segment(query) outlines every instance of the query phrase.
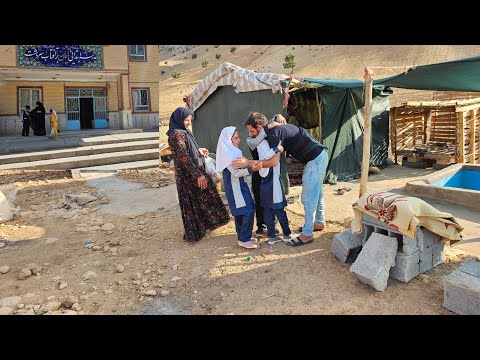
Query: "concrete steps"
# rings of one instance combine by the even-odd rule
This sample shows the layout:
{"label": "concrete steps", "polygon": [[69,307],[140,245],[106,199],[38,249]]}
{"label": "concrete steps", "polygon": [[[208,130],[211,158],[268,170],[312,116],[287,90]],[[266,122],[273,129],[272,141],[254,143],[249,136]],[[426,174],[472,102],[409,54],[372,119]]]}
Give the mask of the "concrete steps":
{"label": "concrete steps", "polygon": [[31,135],[27,137],[17,136],[0,138],[0,155],[5,154],[13,154],[71,148],[85,146],[90,146],[110,144],[126,142],[150,140],[158,140],[159,136],[158,132],[140,132],[131,130],[120,132],[118,131],[108,132],[104,131],[86,132],[79,132],[61,133],[58,140],[52,140],[44,136],[40,137]]}
{"label": "concrete steps", "polygon": [[0,170],[17,169],[73,169],[96,166],[148,160],[154,160],[159,158],[159,150],[158,147],[153,149],[122,151],[116,151],[89,155],[69,157],[32,161],[20,162],[1,165]]}
{"label": "concrete steps", "polygon": [[153,149],[159,149],[158,139],[154,140],[137,141],[127,142],[122,142],[109,144],[80,147],[56,150],[43,151],[23,153],[0,156],[0,170],[2,165],[47,160],[51,160],[63,158],[68,158],[108,153],[140,150]]}
{"label": "concrete steps", "polygon": [[0,170],[25,169],[82,169],[82,171],[114,171],[122,169],[141,169],[158,167],[160,151],[169,145],[167,144],[159,144],[159,132],[142,132],[134,130],[126,131],[114,131],[97,131],[63,132],[61,137],[57,141],[44,137],[17,137],[2,138],[0,145]]}

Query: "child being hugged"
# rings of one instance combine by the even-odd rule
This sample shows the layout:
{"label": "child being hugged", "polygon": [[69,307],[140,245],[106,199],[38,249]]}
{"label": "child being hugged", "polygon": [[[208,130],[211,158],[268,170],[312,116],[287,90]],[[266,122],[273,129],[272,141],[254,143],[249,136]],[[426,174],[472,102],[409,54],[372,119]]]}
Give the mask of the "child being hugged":
{"label": "child being hugged", "polygon": [[255,206],[248,186],[244,178],[253,172],[261,170],[261,162],[257,162],[251,167],[243,169],[234,169],[232,165],[232,161],[243,155],[239,148],[240,140],[239,133],[233,125],[222,129],[217,145],[216,156],[216,167],[218,172],[223,172],[223,177],[224,187],[230,210],[235,219],[235,224],[238,240],[238,245],[242,247],[252,249],[258,247],[257,243],[257,239],[251,237],[253,228]]}
{"label": "child being hugged", "polygon": [[[289,227],[287,215],[285,209],[287,203],[283,187],[280,178],[280,163],[274,167],[261,169],[258,174],[262,177],[260,187],[260,204],[263,208],[265,222],[267,226],[268,234],[268,244],[271,245],[281,241],[287,242],[291,240],[291,231]],[[266,139],[261,141],[257,148],[260,160],[267,160],[271,158],[275,155],[275,151],[271,149]],[[279,221],[283,231],[283,238],[275,234],[274,214]],[[283,147],[280,143],[278,147],[279,152],[283,152]]]}

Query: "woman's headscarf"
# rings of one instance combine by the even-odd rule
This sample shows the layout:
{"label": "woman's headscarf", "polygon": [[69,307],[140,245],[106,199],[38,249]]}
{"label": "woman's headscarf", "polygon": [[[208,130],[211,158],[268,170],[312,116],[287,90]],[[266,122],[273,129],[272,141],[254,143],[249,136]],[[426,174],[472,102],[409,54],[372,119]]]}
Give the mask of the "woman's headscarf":
{"label": "woman's headscarf", "polygon": [[184,123],[185,118],[191,114],[193,117],[193,112],[186,108],[182,107],[178,107],[171,115],[169,125],[169,129],[166,136],[170,136],[174,131],[178,131],[186,134],[191,152],[192,159],[196,166],[204,165],[199,156],[199,151],[198,153],[199,146],[193,135],[189,130],[185,128]]}
{"label": "woman's headscarf", "polygon": [[218,140],[216,152],[216,168],[218,172],[221,172],[232,163],[232,161],[243,155],[240,149],[234,146],[231,139],[237,128],[233,126],[229,126],[224,128],[221,132],[220,136]]}
{"label": "woman's headscarf", "polygon": [[55,119],[55,121],[59,122],[58,121],[58,117],[55,109],[50,109],[51,112]]}

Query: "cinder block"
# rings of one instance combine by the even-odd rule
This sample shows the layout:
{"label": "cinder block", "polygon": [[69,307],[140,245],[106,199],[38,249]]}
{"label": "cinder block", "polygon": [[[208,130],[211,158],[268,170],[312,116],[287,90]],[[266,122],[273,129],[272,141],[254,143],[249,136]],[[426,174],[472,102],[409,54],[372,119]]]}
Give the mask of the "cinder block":
{"label": "cinder block", "polygon": [[420,258],[420,251],[418,250],[411,254],[405,254],[397,252],[397,255],[395,259],[395,266],[390,269],[390,277],[395,279],[406,283],[420,274],[420,264],[419,266]]}
{"label": "cinder block", "polygon": [[462,315],[480,315],[480,262],[473,260],[468,260],[463,263],[454,271],[444,278],[444,301],[443,306],[453,312]]}
{"label": "cinder block", "polygon": [[364,213],[362,213],[362,220],[364,223],[368,223],[370,225],[377,226],[381,227],[388,228],[388,225],[379,220],[374,217]]}
{"label": "cinder block", "polygon": [[439,242],[440,240],[440,236],[423,227],[417,227],[416,232],[416,237],[418,241],[422,244],[423,248],[424,249],[420,248],[422,252],[425,248],[430,248],[434,246],[434,244]]}
{"label": "cinder block", "polygon": [[364,227],[363,234],[362,245],[366,245],[365,244],[370,237],[371,235],[374,231],[374,227],[370,225],[364,224],[363,223]]}
{"label": "cinder block", "polygon": [[355,277],[361,282],[369,285],[373,287],[378,291],[382,291],[386,288],[390,270],[391,267],[395,266],[395,261],[398,245],[397,239],[373,232],[370,237],[358,255],[350,270]]}
{"label": "cinder block", "polygon": [[420,273],[426,272],[427,271],[433,268],[433,248],[431,247],[429,248],[425,248],[423,252],[422,250],[420,253]]}
{"label": "cinder block", "polygon": [[416,252],[419,248],[417,238],[413,238],[403,235],[402,238],[402,248],[400,252],[407,255],[410,255]]}
{"label": "cinder block", "polygon": [[355,260],[362,247],[362,236],[352,234],[351,228],[346,231],[336,234],[333,241],[331,246],[331,250],[339,260],[343,263],[347,262],[351,263]]}
{"label": "cinder block", "polygon": [[385,227],[381,226],[375,226],[374,228],[374,232],[377,233],[387,236],[388,236],[388,231]]}
{"label": "cinder block", "polygon": [[439,242],[433,246],[433,258],[432,263],[433,261],[433,267],[435,267],[441,264],[445,261],[445,251],[444,247],[445,247],[444,243]]}

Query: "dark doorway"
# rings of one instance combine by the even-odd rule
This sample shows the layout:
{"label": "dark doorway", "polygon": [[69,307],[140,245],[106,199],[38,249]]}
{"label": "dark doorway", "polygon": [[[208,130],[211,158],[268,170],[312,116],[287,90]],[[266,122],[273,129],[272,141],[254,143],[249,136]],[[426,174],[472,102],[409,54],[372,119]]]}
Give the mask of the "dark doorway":
{"label": "dark doorway", "polygon": [[93,98],[80,98],[80,125],[81,129],[92,129],[93,127],[94,119],[93,102]]}

